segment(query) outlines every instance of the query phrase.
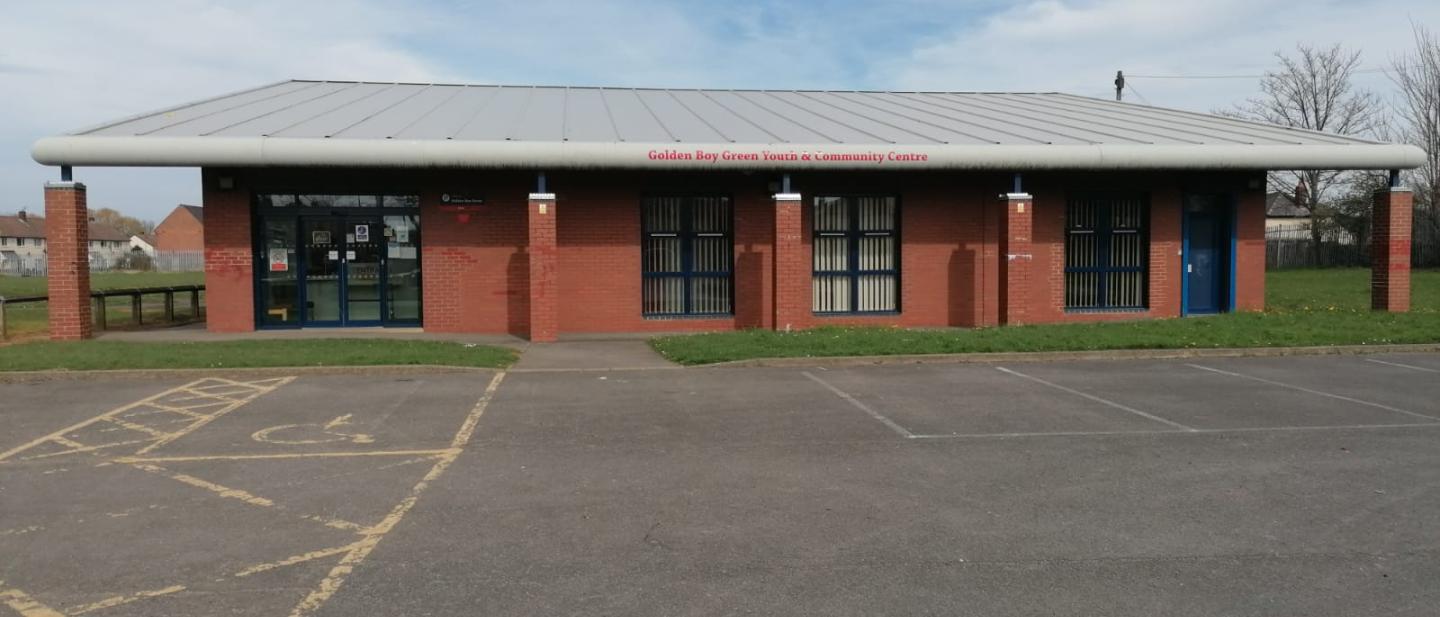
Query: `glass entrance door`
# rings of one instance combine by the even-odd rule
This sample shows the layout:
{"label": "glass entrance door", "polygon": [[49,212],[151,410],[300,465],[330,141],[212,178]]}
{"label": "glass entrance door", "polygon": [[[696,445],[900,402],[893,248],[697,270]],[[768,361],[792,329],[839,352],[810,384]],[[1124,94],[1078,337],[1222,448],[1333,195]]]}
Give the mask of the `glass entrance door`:
{"label": "glass entrance door", "polygon": [[344,324],[343,302],[345,244],[342,226],[344,220],[334,217],[306,217],[302,219],[302,241],[305,245],[304,283],[305,311],[302,324],[309,326],[338,326]]}
{"label": "glass entrance door", "polygon": [[382,226],[377,218],[367,217],[346,217],[344,221],[345,247],[342,266],[345,273],[343,287],[346,325],[378,325],[382,319],[382,308],[385,298],[385,292],[383,275],[384,265]]}
{"label": "glass entrance door", "polygon": [[413,195],[324,195],[264,193],[255,196],[254,284],[256,325],[263,328],[363,326],[420,326],[423,312],[419,198]]}

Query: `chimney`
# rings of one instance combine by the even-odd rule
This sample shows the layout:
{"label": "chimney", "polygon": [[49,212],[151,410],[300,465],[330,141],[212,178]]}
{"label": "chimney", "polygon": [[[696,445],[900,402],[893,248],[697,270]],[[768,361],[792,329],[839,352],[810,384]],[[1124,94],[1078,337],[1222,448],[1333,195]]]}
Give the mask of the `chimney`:
{"label": "chimney", "polygon": [[26,210],[22,209],[18,211],[18,218],[21,222],[25,222],[28,220],[27,217],[28,216]]}
{"label": "chimney", "polygon": [[1308,188],[1303,177],[1297,184],[1295,188],[1295,193],[1293,197],[1295,205],[1299,207],[1308,209],[1309,205],[1308,198]]}

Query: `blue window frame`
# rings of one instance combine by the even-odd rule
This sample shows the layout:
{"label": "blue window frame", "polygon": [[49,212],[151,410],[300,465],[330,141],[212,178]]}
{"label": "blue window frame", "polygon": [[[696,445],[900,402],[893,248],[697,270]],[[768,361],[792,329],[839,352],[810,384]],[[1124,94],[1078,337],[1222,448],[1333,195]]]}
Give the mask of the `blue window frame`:
{"label": "blue window frame", "polygon": [[894,313],[900,311],[899,216],[899,199],[894,196],[819,196],[814,199],[813,215],[812,310],[818,314]]}
{"label": "blue window frame", "polygon": [[733,214],[731,200],[728,196],[705,195],[701,196],[649,196],[642,200],[642,311],[646,317],[667,317],[732,314]]}
{"label": "blue window frame", "polygon": [[1149,202],[1147,196],[1132,194],[1089,194],[1071,196],[1067,203],[1065,261],[1065,306],[1067,310],[1133,310],[1146,308],[1148,296],[1148,224]]}

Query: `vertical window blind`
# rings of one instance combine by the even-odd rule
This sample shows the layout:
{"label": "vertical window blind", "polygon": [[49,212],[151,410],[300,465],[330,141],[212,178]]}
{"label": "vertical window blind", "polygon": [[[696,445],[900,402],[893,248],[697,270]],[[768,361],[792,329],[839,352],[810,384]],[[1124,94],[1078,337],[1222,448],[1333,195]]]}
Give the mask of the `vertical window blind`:
{"label": "vertical window blind", "polygon": [[866,196],[840,197],[822,196],[815,198],[813,216],[813,290],[812,308],[815,313],[847,313],[892,312],[899,310],[899,254],[898,199],[893,196]]}
{"label": "vertical window blind", "polygon": [[732,206],[729,198],[722,196],[658,196],[645,198],[642,203],[642,266],[643,270],[642,301],[643,313],[647,316],[719,315],[732,313],[732,265],[733,261]]}
{"label": "vertical window blind", "polygon": [[1083,195],[1070,197],[1067,206],[1065,260],[1065,305],[1067,309],[1137,309],[1146,307],[1148,275],[1148,199],[1142,195]]}

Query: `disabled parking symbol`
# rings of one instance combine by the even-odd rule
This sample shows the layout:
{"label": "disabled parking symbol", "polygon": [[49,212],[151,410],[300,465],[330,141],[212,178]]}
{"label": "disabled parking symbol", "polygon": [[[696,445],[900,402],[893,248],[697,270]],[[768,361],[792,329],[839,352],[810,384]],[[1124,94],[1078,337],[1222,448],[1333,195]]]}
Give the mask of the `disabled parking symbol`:
{"label": "disabled parking symbol", "polygon": [[251,435],[252,439],[259,442],[284,445],[307,445],[340,442],[348,442],[358,444],[368,444],[376,441],[370,434],[346,432],[342,429],[349,425],[352,414],[345,414],[323,424],[319,423],[290,424],[274,426],[257,431]]}

